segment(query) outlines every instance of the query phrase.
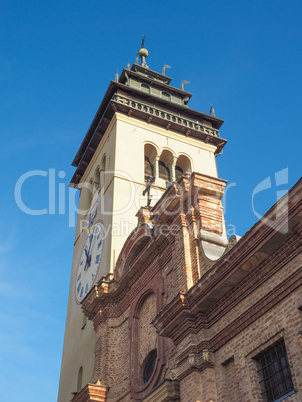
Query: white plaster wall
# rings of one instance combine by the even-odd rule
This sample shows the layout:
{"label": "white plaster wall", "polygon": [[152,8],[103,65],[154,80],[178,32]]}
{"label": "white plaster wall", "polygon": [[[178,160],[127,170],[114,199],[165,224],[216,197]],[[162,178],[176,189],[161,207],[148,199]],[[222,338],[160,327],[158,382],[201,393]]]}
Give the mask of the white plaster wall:
{"label": "white plaster wall", "polygon": [[[124,243],[131,231],[137,224],[136,214],[140,207],[146,204],[146,197],[141,196],[145,187],[144,174],[144,144],[149,143],[154,144],[158,150],[158,157],[164,149],[170,150],[174,156],[186,155],[190,158],[193,171],[217,177],[216,163],[214,153],[216,148],[214,146],[192,138],[116,113],[98,147],[81,181],[80,186],[84,183],[88,183],[101,163],[106,153],[106,170],[104,186],[94,196],[92,204],[98,196],[100,200],[96,221],[101,220],[104,225],[107,235],[104,241],[103,254],[96,278],[96,282],[104,275],[114,271],[115,264]],[[66,325],[59,394],[58,402],[64,402],[70,400],[71,392],[76,390],[78,370],[83,365],[83,385],[91,380],[94,363],[94,343],[95,336],[91,321],[87,323],[85,328],[81,330],[83,317],[80,305],[75,300],[75,281],[79,261],[87,236],[86,231],[81,232],[79,223],[76,232],[76,239],[74,251]],[[159,178],[151,192],[153,206],[165,190],[165,182]],[[88,219],[88,215],[78,215],[78,220]]]}

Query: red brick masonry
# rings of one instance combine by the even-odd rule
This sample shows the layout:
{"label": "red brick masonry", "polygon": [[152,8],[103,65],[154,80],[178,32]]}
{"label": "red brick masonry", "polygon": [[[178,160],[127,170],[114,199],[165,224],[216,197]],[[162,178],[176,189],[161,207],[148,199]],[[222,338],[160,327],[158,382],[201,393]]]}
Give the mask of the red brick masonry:
{"label": "red brick masonry", "polygon": [[[158,400],[204,401],[262,401],[255,356],[282,338],[285,342],[295,393],[288,397],[286,401],[302,401],[302,317],[301,208],[302,180],[298,182],[283,199],[279,200],[265,215],[266,223],[260,221],[252,228],[227,252],[216,262],[208,259],[203,252],[199,235],[201,230],[218,238],[223,236],[223,216],[221,204],[225,181],[195,173],[169,188],[151,211],[140,211],[138,228],[127,239],[117,262],[114,274],[103,278],[90,292],[82,303],[85,314],[93,321],[96,332],[95,361],[94,374],[91,382],[102,386],[88,384],[73,398],[73,402],[100,401]],[[157,349],[157,356],[153,372],[147,383],[143,383],[144,365],[149,352]]]}

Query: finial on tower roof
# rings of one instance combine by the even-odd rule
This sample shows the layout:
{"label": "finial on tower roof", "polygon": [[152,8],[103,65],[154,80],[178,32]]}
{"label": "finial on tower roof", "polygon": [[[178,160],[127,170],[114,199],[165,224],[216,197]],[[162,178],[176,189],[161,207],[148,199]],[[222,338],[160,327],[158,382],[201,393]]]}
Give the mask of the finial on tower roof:
{"label": "finial on tower roof", "polygon": [[169,65],[164,64],[162,72],[162,75],[165,75],[165,70],[172,67]]}
{"label": "finial on tower roof", "polygon": [[118,68],[117,71],[115,75],[115,80],[117,83],[119,79]]}
{"label": "finial on tower roof", "polygon": [[138,54],[141,59],[141,65],[146,68],[148,68],[148,65],[146,63],[146,59],[148,56],[148,51],[145,47],[145,39],[146,35],[143,35],[142,41],[141,48],[138,53]]}
{"label": "finial on tower roof", "polygon": [[185,84],[189,84],[190,82],[191,81],[182,80],[181,85],[181,90],[184,90],[184,86]]}
{"label": "finial on tower roof", "polygon": [[211,103],[210,114],[211,115],[214,117],[215,117],[215,111],[212,105]]}

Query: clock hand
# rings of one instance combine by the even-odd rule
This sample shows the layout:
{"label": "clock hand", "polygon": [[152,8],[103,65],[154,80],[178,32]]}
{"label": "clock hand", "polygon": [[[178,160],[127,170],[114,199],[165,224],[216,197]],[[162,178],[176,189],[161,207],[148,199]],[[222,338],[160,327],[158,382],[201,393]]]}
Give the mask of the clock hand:
{"label": "clock hand", "polygon": [[85,272],[87,267],[88,269],[90,265],[90,258],[89,253],[91,248],[92,238],[92,234],[90,234],[89,239],[90,243],[89,244],[88,252],[85,245],[84,251],[85,249],[86,261],[85,266],[84,269]]}
{"label": "clock hand", "polygon": [[85,272],[86,270],[87,263],[88,259],[88,256],[86,248],[84,248],[86,259],[84,270]]}
{"label": "clock hand", "polygon": [[93,233],[91,233],[89,238],[90,240],[89,249],[87,254],[89,255],[89,254],[91,247],[92,240],[93,236]]}
{"label": "clock hand", "polygon": [[88,268],[89,268],[91,264],[92,252],[95,241],[96,234],[92,232],[91,237],[92,235],[91,240],[91,245],[90,243],[91,252],[89,256],[88,257],[89,259],[88,264],[89,262]]}

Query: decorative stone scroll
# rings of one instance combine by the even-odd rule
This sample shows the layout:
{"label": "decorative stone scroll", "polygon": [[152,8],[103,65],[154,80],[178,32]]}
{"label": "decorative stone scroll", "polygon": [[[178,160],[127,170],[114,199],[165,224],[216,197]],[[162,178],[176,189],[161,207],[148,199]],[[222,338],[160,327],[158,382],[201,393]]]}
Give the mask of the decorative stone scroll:
{"label": "decorative stone scroll", "polygon": [[234,247],[235,244],[239,241],[241,237],[237,235],[232,235],[229,240],[228,244],[226,248],[225,253],[229,251],[230,249]]}

